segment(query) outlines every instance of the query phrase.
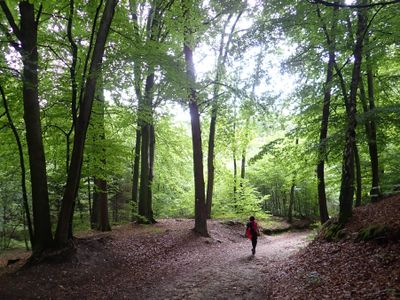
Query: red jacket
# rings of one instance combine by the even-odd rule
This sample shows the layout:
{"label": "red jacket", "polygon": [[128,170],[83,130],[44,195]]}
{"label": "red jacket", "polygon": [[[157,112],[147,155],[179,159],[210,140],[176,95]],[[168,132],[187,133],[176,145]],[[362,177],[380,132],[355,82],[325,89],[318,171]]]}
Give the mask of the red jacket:
{"label": "red jacket", "polygon": [[251,240],[252,238],[256,238],[258,235],[258,227],[256,222],[255,221],[251,221],[247,223],[246,230],[246,236]]}

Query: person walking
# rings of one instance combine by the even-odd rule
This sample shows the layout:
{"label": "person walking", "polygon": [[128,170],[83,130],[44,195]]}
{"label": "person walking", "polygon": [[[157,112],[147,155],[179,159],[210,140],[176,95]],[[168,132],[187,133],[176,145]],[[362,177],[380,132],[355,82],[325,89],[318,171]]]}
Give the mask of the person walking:
{"label": "person walking", "polygon": [[252,244],[252,255],[255,255],[257,242],[257,239],[259,235],[259,231],[258,226],[255,220],[255,217],[253,216],[252,215],[249,219],[249,221],[246,226],[246,236],[251,240]]}

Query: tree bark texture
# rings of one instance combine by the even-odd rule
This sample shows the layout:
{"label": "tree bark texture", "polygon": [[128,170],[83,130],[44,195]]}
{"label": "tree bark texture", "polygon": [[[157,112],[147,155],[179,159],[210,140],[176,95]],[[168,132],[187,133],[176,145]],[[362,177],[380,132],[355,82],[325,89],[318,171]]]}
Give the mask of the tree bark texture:
{"label": "tree bark texture", "polygon": [[149,153],[149,193],[148,191],[149,198],[147,203],[148,207],[148,211],[150,212],[149,217],[151,222],[154,223],[156,222],[154,218],[153,209],[152,210],[153,188],[154,169],[155,149],[155,129],[153,124],[151,124],[150,127],[150,132]]}
{"label": "tree bark texture", "polygon": [[96,210],[95,212],[97,221],[96,225],[96,229],[100,231],[110,231],[111,229],[110,222],[109,224],[108,204],[107,181],[96,177],[94,178],[95,190],[95,196],[92,198],[96,199]]}
{"label": "tree bark texture", "polygon": [[[137,128],[136,132],[134,158],[133,170],[132,191],[132,210],[136,207],[136,211],[132,211],[132,214],[138,212],[138,198],[139,176],[139,168],[140,158],[141,136],[141,130]],[[133,218],[132,216],[132,220],[133,222]]]}
{"label": "tree bark texture", "polygon": [[[137,125],[135,143],[133,169],[132,192],[132,213],[131,220],[134,221],[136,212],[138,214],[138,205],[139,179],[140,171],[139,173],[140,163],[141,135],[141,119],[139,116],[137,119]],[[143,104],[142,89],[142,66],[139,62],[135,62],[134,67],[134,87],[136,96],[138,103],[137,111],[137,115],[140,116],[141,114]],[[141,43],[141,38],[139,32],[139,28],[137,11],[138,5],[137,1],[133,0],[130,0],[129,3],[131,14],[132,19],[134,27],[134,37],[137,44]]]}
{"label": "tree bark texture", "polygon": [[[194,183],[195,185],[195,224],[194,231],[204,236],[208,236],[207,225],[206,205],[205,200],[205,187],[203,169],[203,162],[202,145],[201,132],[200,119],[198,107],[196,90],[191,86],[189,97],[189,107],[191,119],[192,142],[193,150]],[[186,44],[184,46],[184,51],[186,64],[186,68],[189,81],[194,85],[195,79],[195,73],[192,53],[192,49]]]}
{"label": "tree bark texture", "polygon": [[190,15],[190,6],[193,5],[192,1],[183,1],[182,6],[185,20],[184,33],[184,40],[183,51],[185,59],[186,73],[188,85],[188,100],[191,119],[192,142],[193,152],[194,181],[195,189],[195,224],[194,231],[203,236],[208,236],[207,223],[207,214],[205,194],[205,185],[204,178],[202,144],[200,118],[198,104],[197,94],[195,86],[196,81],[195,70],[193,59],[193,52],[191,44],[193,37],[192,29],[189,25]]}
{"label": "tree bark texture", "polygon": [[[155,142],[154,135],[153,112],[153,105],[155,78],[153,63],[148,63],[147,74],[141,112],[140,117],[142,139],[141,150],[141,164],[140,181],[139,204],[139,215],[145,217],[148,222],[155,223],[152,207],[152,182],[154,175],[154,152]],[[155,1],[150,9],[148,16],[146,34],[147,32],[148,41],[158,43],[160,40],[161,26],[160,22],[161,22],[162,13],[160,13],[162,1]]]}
{"label": "tree bark texture", "polygon": [[[207,179],[206,202],[207,215],[207,219],[211,219],[212,202],[214,186],[214,181],[215,171],[214,160],[215,138],[216,127],[217,113],[217,108],[213,104],[211,115],[209,134],[208,148],[207,169],[208,174]],[[215,87],[214,90],[218,88]]]}
{"label": "tree bark texture", "polygon": [[154,84],[154,71],[152,70],[146,79],[144,100],[141,118],[141,133],[142,137],[141,144],[141,164],[140,179],[139,202],[139,214],[147,219],[151,224],[154,220],[151,206],[153,201],[149,198],[152,196],[151,189],[150,172],[152,171],[151,160],[151,153],[150,149],[151,141],[153,117],[152,112],[152,107]]}
{"label": "tree bark texture", "polygon": [[204,236],[208,236],[207,225],[206,205],[205,200],[205,187],[203,169],[203,159],[202,148],[201,135],[200,118],[197,103],[195,102],[196,96],[196,92],[192,90],[190,98],[189,106],[191,118],[192,141],[193,149],[194,174],[195,190],[195,226],[194,231]]}
{"label": "tree bark texture", "polygon": [[[107,182],[105,178],[107,170],[106,166],[107,162],[106,158],[107,156],[105,145],[105,124],[104,126],[105,118],[104,116],[105,112],[105,103],[103,86],[102,88],[101,84],[98,88],[96,100],[93,107],[94,116],[92,119],[95,130],[94,137],[96,148],[95,153],[100,159],[95,161],[98,161],[99,165],[95,164],[96,175],[94,179],[95,189],[97,196],[97,207],[98,209],[97,214],[98,216],[96,229],[102,231],[110,231],[111,227],[109,222],[108,203],[108,199]],[[103,76],[99,73],[99,81],[103,83]]]}
{"label": "tree bark texture", "polygon": [[[323,224],[329,220],[329,213],[328,213],[325,187],[325,165],[328,130],[331,97],[333,80],[333,71],[336,59],[335,57],[336,39],[337,17],[337,8],[334,8],[333,13],[330,34],[326,26],[323,22],[322,25],[326,38],[327,44],[329,51],[329,57],[327,67],[326,80],[324,86],[324,94],[322,114],[319,143],[319,162],[317,166],[318,192],[318,197],[320,220],[321,224]],[[323,21],[318,7],[317,13],[322,23]]]}
{"label": "tree bark texture", "polygon": [[289,206],[288,209],[288,222],[291,223],[292,223],[293,219],[293,208],[295,193],[295,182],[293,179],[290,192]]}
{"label": "tree bark texture", "polygon": [[372,115],[368,117],[367,121],[369,124],[369,133],[367,137],[371,164],[372,184],[371,190],[370,192],[371,202],[375,202],[378,201],[381,195],[380,187],[379,164],[378,152],[377,141],[377,128],[375,120],[375,99],[374,78],[372,61],[369,46],[369,39],[366,35],[366,59],[367,75],[368,97],[369,106],[365,112]]}
{"label": "tree bark texture", "polygon": [[358,149],[358,147],[356,143],[354,147],[355,166],[355,170],[356,174],[355,173],[356,183],[356,198],[355,205],[356,207],[361,205],[362,191],[362,185],[361,170],[360,159]]}
{"label": "tree bark texture", "polygon": [[96,39],[89,71],[89,75],[86,82],[83,100],[80,106],[80,112],[77,121],[70,166],[68,174],[67,182],[64,194],[56,232],[56,241],[59,247],[69,243],[68,230],[70,217],[73,212],[73,205],[78,191],[81,172],[81,168],[83,159],[83,155],[87,129],[89,123],[93,101],[95,93],[97,80],[101,67],[101,63],[104,52],[106,41],[111,23],[118,0],[107,0],[104,9]]}
{"label": "tree bark texture", "polygon": [[350,89],[350,95],[348,101],[348,118],[347,125],[345,146],[343,154],[342,175],[341,182],[339,212],[339,223],[345,224],[352,214],[352,210],[354,191],[354,150],[356,139],[356,105],[357,91],[360,79],[364,33],[366,28],[366,20],[362,12],[362,8],[357,11],[358,22],[356,40],[354,51],[354,62],[352,74],[352,79]]}
{"label": "tree bark texture", "polygon": [[31,179],[32,197],[32,205],[34,229],[34,236],[33,255],[40,254],[42,250],[53,247],[53,242],[50,219],[48,189],[47,182],[46,163],[42,137],[42,132],[40,120],[40,109],[38,95],[38,61],[37,38],[37,25],[35,18],[34,5],[27,1],[19,2],[21,21],[20,39],[22,48],[20,52],[22,56],[23,66],[23,88],[24,116],[28,149]]}
{"label": "tree bark texture", "polygon": [[[232,154],[233,162],[233,200],[235,208],[237,208],[237,203],[236,205],[237,199],[237,158],[236,159],[237,154],[236,147],[236,143],[234,143]],[[235,117],[233,127],[233,132],[234,138],[236,135],[236,114]]]}

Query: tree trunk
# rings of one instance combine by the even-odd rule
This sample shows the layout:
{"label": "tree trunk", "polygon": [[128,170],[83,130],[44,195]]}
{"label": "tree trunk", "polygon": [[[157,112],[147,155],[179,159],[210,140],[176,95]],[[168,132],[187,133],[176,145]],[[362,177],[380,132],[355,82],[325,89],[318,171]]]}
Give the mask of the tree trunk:
{"label": "tree trunk", "polygon": [[149,154],[149,190],[148,194],[149,196],[147,204],[148,205],[149,217],[151,223],[155,223],[156,222],[153,215],[152,203],[153,189],[154,168],[155,148],[155,129],[153,124],[151,124],[150,127],[150,133]]}
{"label": "tree trunk", "polygon": [[[136,138],[135,145],[133,170],[132,191],[132,216],[131,220],[133,221],[133,215],[138,212],[138,198],[139,176],[139,169],[140,157],[141,137],[141,133],[140,129],[136,129]],[[135,209],[136,206],[136,211]]]}
{"label": "tree trunk", "polygon": [[233,201],[235,206],[235,210],[237,207],[237,203],[236,205],[237,199],[237,167],[236,152],[234,148],[233,155]]}
{"label": "tree trunk", "polygon": [[139,215],[146,218],[147,222],[153,223],[154,221],[151,205],[152,204],[151,193],[150,171],[152,171],[151,164],[151,152],[150,148],[151,142],[152,128],[153,119],[152,112],[152,107],[154,84],[154,70],[150,70],[150,74],[146,78],[145,92],[141,119],[141,133],[142,137],[141,146],[141,161],[140,182],[139,205]]}
{"label": "tree trunk", "polygon": [[[193,149],[194,174],[195,190],[195,226],[194,231],[204,236],[208,236],[207,225],[207,220],[205,200],[205,188],[204,184],[203,163],[200,120],[197,103],[195,101],[196,97],[196,93],[193,89],[191,92],[189,106],[191,118],[192,139]],[[187,54],[186,53],[190,50],[185,49],[185,56],[192,56]]]}
{"label": "tree trunk", "polygon": [[[95,186],[96,186],[98,215],[96,229],[102,231],[110,231],[111,227],[109,223],[108,208],[108,201],[107,182],[105,178],[107,170],[106,166],[107,162],[106,159],[107,155],[105,147],[105,126],[104,124],[105,120],[104,116],[105,112],[105,106],[104,91],[102,86],[99,86],[95,103],[93,110],[95,114],[94,118],[92,118],[95,129],[94,138],[97,144],[95,154],[100,158],[95,160],[98,161],[99,165],[95,166],[96,174],[94,182]],[[99,80],[102,84],[103,79],[101,74],[99,74]]]}
{"label": "tree trunk", "polygon": [[107,180],[101,179],[95,177],[94,179],[95,189],[96,190],[94,199],[96,199],[97,200],[92,203],[96,203],[96,206],[97,210],[93,212],[96,214],[97,223],[96,221],[96,229],[100,231],[110,231],[111,229],[109,222],[108,209],[107,185]]}
{"label": "tree trunk", "polygon": [[362,185],[361,170],[360,159],[357,144],[355,144],[354,149],[355,162],[356,182],[356,197],[355,206],[357,207],[361,205],[362,191]]}
{"label": "tree trunk", "polygon": [[78,60],[78,48],[73,38],[72,32],[74,13],[74,0],[69,0],[69,11],[67,27],[67,35],[70,45],[70,53],[72,57],[71,66],[69,67],[70,71],[71,89],[71,112],[72,122],[70,130],[66,134],[66,162],[65,166],[66,170],[67,175],[70,163],[70,156],[71,136],[75,128],[77,117],[77,110],[78,90],[78,86],[76,80],[76,67]]}
{"label": "tree trunk", "polygon": [[[141,160],[140,181],[139,200],[138,211],[139,215],[147,218],[149,214],[147,210],[148,206],[147,205],[149,189],[149,146],[150,126],[147,124],[141,127],[142,140],[141,141]],[[151,222],[148,219],[147,222]]]}
{"label": "tree trunk", "polygon": [[39,254],[45,249],[53,247],[53,241],[50,220],[49,203],[45,156],[42,138],[42,133],[40,119],[40,109],[38,95],[38,62],[37,39],[37,24],[35,20],[34,5],[27,1],[19,2],[21,21],[21,26],[20,35],[22,48],[21,52],[23,64],[23,88],[24,116],[28,149],[31,179],[32,195],[32,203],[34,230],[34,235],[33,256]]}
{"label": "tree trunk", "polygon": [[[318,192],[319,206],[320,222],[323,224],[330,219],[327,207],[327,203],[325,187],[325,179],[324,172],[328,131],[328,127],[330,111],[331,94],[333,81],[333,71],[335,64],[336,33],[337,21],[337,12],[338,8],[334,8],[330,33],[328,31],[326,25],[321,23],[326,37],[327,45],[329,49],[329,58],[327,66],[327,74],[324,89],[324,96],[322,114],[319,144],[319,162],[317,166]],[[319,7],[317,13],[322,22],[323,22],[321,17]]]}
{"label": "tree trunk", "polygon": [[236,205],[237,199],[237,169],[236,150],[236,111],[235,113],[233,127],[233,138],[234,140],[232,152],[233,158],[233,201],[235,209],[237,208],[237,203]]}
{"label": "tree trunk", "polygon": [[370,193],[372,203],[378,201],[381,195],[380,187],[379,170],[379,164],[377,142],[377,131],[375,119],[375,102],[374,79],[372,61],[371,61],[368,36],[366,36],[366,56],[367,76],[368,92],[369,108],[367,109],[368,113],[373,114],[367,119],[369,124],[369,133],[367,137],[371,164],[372,181],[372,185]]}
{"label": "tree trunk", "polygon": [[246,150],[243,150],[242,152],[241,167],[241,179],[244,179],[245,178],[246,168],[245,170],[246,160]]}
{"label": "tree trunk", "polygon": [[56,232],[56,239],[58,246],[62,246],[68,243],[68,230],[70,217],[73,212],[73,206],[78,190],[80,178],[84,147],[87,129],[90,118],[91,110],[96,88],[97,78],[100,71],[102,58],[104,53],[106,40],[114,13],[114,10],[118,0],[107,0],[97,35],[96,41],[91,62],[88,79],[87,78],[83,100],[80,106],[80,111],[76,126],[75,134],[70,166],[68,174],[67,182],[64,194]]}
{"label": "tree trunk", "polygon": [[183,51],[185,59],[186,70],[186,74],[188,81],[188,100],[191,119],[192,142],[193,152],[194,181],[195,187],[195,224],[194,231],[203,236],[208,236],[207,223],[207,214],[205,194],[205,188],[203,168],[203,161],[202,144],[200,118],[198,104],[197,93],[195,87],[196,80],[195,73],[195,68],[193,60],[193,52],[191,46],[193,39],[192,29],[189,24],[191,19],[190,11],[191,7],[186,5],[193,5],[190,0],[188,4],[183,0],[183,12],[185,24],[184,27],[184,40]]}
{"label": "tree trunk", "polygon": [[348,100],[348,117],[345,146],[343,154],[342,175],[341,183],[339,213],[339,223],[345,224],[352,214],[352,210],[354,191],[354,149],[356,138],[356,134],[355,130],[356,126],[356,102],[358,85],[359,84],[362,58],[363,38],[366,27],[366,20],[362,12],[362,8],[357,11],[358,23],[356,41],[354,51],[354,62],[350,92],[350,96]]}
{"label": "tree trunk", "polygon": [[[134,157],[133,169],[132,192],[132,208],[131,221],[134,221],[134,216],[139,210],[138,208],[139,204],[138,200],[139,184],[140,153],[141,145],[141,118],[143,102],[142,93],[142,65],[136,61],[134,64],[134,86],[136,97],[138,102],[137,113],[137,124]],[[134,37],[137,44],[141,43],[141,40],[139,32],[139,28],[137,11],[138,5],[137,1],[134,0],[130,0],[129,3],[131,14],[132,19],[134,27]]]}
{"label": "tree trunk", "polygon": [[[208,174],[207,179],[206,204],[207,213],[207,219],[211,219],[212,200],[213,196],[214,182],[215,169],[214,164],[214,160],[215,138],[216,126],[217,114],[217,110],[216,105],[213,104],[211,115],[210,127],[208,147],[207,170]],[[214,88],[214,92],[215,90],[217,88]],[[215,91],[214,94],[215,97]]]}
{"label": "tree trunk", "polygon": [[[152,207],[152,184],[154,168],[154,151],[155,144],[154,135],[153,112],[154,84],[155,86],[154,64],[149,61],[147,72],[142,111],[141,116],[141,131],[142,135],[141,160],[140,184],[139,205],[139,214],[147,219],[148,222],[155,223]],[[161,20],[162,16],[161,7],[162,2],[158,1],[155,1],[150,8],[147,23],[147,28],[146,32],[148,37],[148,41],[155,43],[160,42],[160,39],[162,27]],[[135,7],[135,5],[131,2],[131,6]],[[168,5],[163,8],[167,9]]]}
{"label": "tree trunk", "polygon": [[295,182],[293,179],[290,192],[289,206],[288,211],[288,222],[291,223],[292,223],[293,219],[293,208],[295,192]]}
{"label": "tree trunk", "polygon": [[243,12],[242,10],[238,15],[236,19],[231,28],[226,45],[224,41],[225,39],[225,31],[227,26],[231,19],[232,15],[231,13],[224,24],[220,42],[219,53],[217,61],[215,80],[213,94],[213,99],[211,115],[208,148],[207,169],[207,184],[206,199],[207,219],[211,219],[211,215],[213,192],[214,186],[215,168],[214,164],[215,148],[215,138],[217,118],[219,91],[220,80],[223,76],[225,72],[225,64],[229,50],[229,48],[233,35],[237,23]]}

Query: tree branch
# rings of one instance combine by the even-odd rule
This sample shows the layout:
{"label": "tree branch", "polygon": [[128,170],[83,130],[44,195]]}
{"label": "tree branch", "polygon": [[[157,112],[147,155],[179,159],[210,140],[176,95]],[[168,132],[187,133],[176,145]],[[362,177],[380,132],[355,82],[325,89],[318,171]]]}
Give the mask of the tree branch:
{"label": "tree branch", "polygon": [[38,26],[40,17],[42,12],[43,6],[41,3],[36,17],[35,24],[36,22],[36,26]]}
{"label": "tree branch", "polygon": [[14,41],[12,36],[8,30],[6,26],[0,23],[0,31],[1,31],[6,35],[7,39],[7,43],[9,43],[16,51],[20,51],[20,44],[19,46],[18,42]]}
{"label": "tree branch", "polygon": [[369,8],[377,6],[384,6],[393,4],[400,3],[400,0],[396,0],[388,1],[366,4],[358,4],[354,5],[348,4],[335,3],[327,1],[321,0],[308,0],[309,3],[314,4],[320,4],[329,7],[351,8]]}
{"label": "tree branch", "polygon": [[14,33],[19,40],[21,40],[21,36],[22,37],[20,29],[17,24],[16,24],[11,12],[8,7],[5,1],[4,0],[0,0],[0,5],[2,9],[5,14],[8,21]]}

